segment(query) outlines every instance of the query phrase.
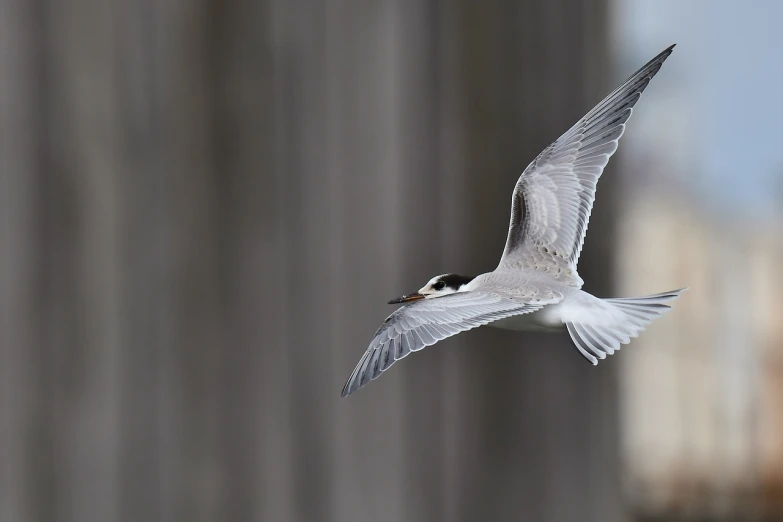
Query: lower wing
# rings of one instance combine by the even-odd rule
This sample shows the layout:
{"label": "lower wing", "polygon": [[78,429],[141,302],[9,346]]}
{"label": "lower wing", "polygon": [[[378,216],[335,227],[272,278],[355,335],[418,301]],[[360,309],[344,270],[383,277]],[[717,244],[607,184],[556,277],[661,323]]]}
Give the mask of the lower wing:
{"label": "lower wing", "polygon": [[445,338],[504,318],[529,313],[537,310],[547,303],[536,301],[527,302],[517,297],[513,298],[496,293],[477,291],[467,291],[416,301],[400,308],[390,315],[376,333],[368,348],[348,379],[340,395],[344,397],[354,392],[379,376],[393,364],[411,353],[433,344]]}

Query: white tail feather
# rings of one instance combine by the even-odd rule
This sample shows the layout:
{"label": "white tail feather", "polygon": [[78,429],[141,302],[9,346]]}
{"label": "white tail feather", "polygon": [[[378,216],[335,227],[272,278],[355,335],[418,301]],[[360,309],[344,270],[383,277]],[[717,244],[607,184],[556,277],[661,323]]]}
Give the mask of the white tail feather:
{"label": "white tail feather", "polygon": [[666,303],[678,298],[680,294],[688,289],[680,289],[672,291],[648,296],[633,298],[620,298],[604,299],[604,301],[610,303],[623,313],[623,320],[609,326],[589,324],[578,322],[566,322],[567,329],[576,347],[583,356],[594,365],[598,364],[598,359],[602,359],[620,349],[621,345],[630,343],[631,338],[637,337],[650,322],[671,309]]}

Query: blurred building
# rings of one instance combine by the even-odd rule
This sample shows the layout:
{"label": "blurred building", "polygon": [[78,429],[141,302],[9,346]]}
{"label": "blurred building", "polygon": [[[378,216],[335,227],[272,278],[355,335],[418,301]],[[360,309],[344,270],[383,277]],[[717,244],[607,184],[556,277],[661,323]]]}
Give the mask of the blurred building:
{"label": "blurred building", "polygon": [[745,223],[724,219],[709,219],[684,198],[673,198],[671,193],[648,187],[629,201],[619,236],[622,248],[617,271],[622,295],[633,295],[685,283],[692,289],[675,305],[676,313],[652,327],[624,351],[621,361],[621,404],[623,455],[628,480],[626,485],[632,504],[644,514],[695,516],[710,520],[748,520],[750,515],[783,517],[783,325],[779,313],[783,308],[783,235],[778,224]]}
{"label": "blurred building", "polygon": [[[617,263],[618,295],[638,295],[683,285],[691,287],[669,316],[655,323],[621,354],[620,397],[623,482],[631,512],[645,520],[755,521],[783,519],[783,269],[783,212],[780,205],[781,134],[776,116],[783,108],[775,85],[783,79],[783,63],[777,59],[783,40],[775,21],[783,12],[783,4],[768,1],[745,5],[736,2],[615,0],[612,4],[615,53],[624,64],[644,58],[647,46],[678,42],[676,51],[630,124],[619,158],[623,181],[619,206]],[[725,38],[728,29],[736,38]]]}

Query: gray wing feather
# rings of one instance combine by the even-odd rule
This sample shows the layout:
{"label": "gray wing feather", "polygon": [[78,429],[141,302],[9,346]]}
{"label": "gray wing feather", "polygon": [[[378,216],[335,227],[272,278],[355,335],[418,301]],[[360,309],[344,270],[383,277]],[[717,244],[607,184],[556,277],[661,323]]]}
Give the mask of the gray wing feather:
{"label": "gray wing feather", "polygon": [[376,333],[371,343],[349,378],[342,391],[342,397],[349,395],[376,378],[398,360],[402,359],[412,352],[418,351],[445,338],[504,318],[527,313],[540,309],[546,303],[539,301],[528,302],[496,293],[476,291],[470,291],[417,301],[400,308],[390,315]]}
{"label": "gray wing feather", "polygon": [[506,244],[500,266],[508,268],[544,270],[569,284],[581,286],[582,282],[575,270],[583,243],[595,195],[596,184],[609,160],[616,150],[634,106],[649,83],[672,51],[673,44],[631,76],[543,152],[528,166],[519,179],[513,192],[511,220]]}

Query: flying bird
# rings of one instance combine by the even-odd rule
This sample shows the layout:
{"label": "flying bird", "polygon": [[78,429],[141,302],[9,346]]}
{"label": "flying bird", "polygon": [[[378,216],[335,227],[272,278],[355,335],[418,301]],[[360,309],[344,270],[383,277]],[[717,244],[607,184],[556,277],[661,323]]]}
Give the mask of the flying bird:
{"label": "flying bird", "polygon": [[513,330],[568,331],[575,347],[584,358],[594,365],[638,335],[651,321],[670,309],[667,303],[679,297],[683,289],[637,298],[598,298],[582,290],[583,282],[576,270],[594,200],[597,182],[618,144],[636,103],[673,49],[673,44],[638,70],[532,161],[520,176],[513,190],[510,224],[504,251],[498,266],[494,271],[474,277],[447,274],[436,276],[416,292],[389,302],[403,305],[384,321],[344,386],[342,396],[347,396],[378,377],[399,359],[450,336],[484,325]]}

